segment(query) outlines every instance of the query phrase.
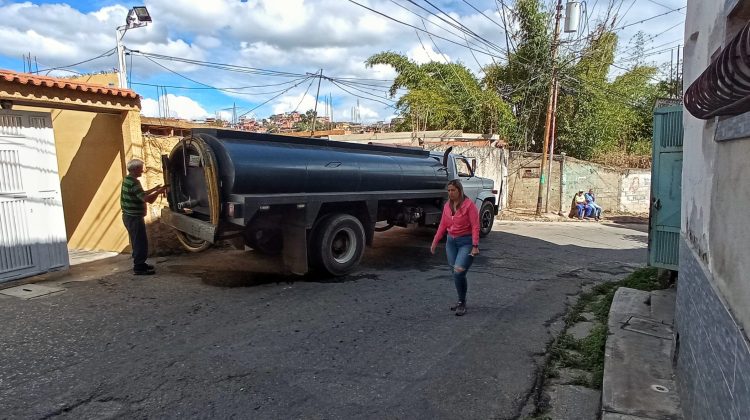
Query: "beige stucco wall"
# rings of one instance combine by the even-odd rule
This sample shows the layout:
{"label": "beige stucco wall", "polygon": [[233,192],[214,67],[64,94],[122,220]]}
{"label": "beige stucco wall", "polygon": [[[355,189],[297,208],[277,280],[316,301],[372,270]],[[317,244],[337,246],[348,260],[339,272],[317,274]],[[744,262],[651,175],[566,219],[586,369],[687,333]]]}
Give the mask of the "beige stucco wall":
{"label": "beige stucco wall", "polygon": [[[145,163],[144,175],[141,180],[145,189],[165,184],[161,164],[161,154],[168,156],[181,137],[171,136],[160,136],[143,133],[143,142],[142,157]],[[177,240],[173,230],[159,221],[162,207],[169,207],[166,198],[163,194],[152,204],[148,205],[147,228],[151,253],[157,255],[163,255],[178,252],[183,252],[184,250]]]}
{"label": "beige stucco wall", "polygon": [[[139,103],[138,99],[116,98],[110,95],[33,85],[6,84],[3,93],[10,97],[24,98],[25,106],[17,105],[13,109],[50,112],[52,117],[66,229],[69,248],[124,252],[129,246],[126,232],[122,223],[119,203],[121,182],[125,172],[125,163],[133,156],[142,155]],[[102,74],[98,75],[74,78],[78,81],[107,85],[116,81],[116,74]],[[54,108],[59,101],[60,108]]]}
{"label": "beige stucco wall", "polygon": [[[535,153],[511,152],[508,165],[508,207],[518,209],[536,209],[539,189],[539,169],[541,161],[541,154]],[[553,159],[551,175],[547,174],[547,167],[544,172],[550,183],[549,203],[548,210],[555,213],[560,211],[560,158],[557,154]],[[547,187],[546,183],[543,188],[543,211],[546,207]],[[523,176],[531,170],[530,176]],[[562,211],[567,212],[565,204]]]}

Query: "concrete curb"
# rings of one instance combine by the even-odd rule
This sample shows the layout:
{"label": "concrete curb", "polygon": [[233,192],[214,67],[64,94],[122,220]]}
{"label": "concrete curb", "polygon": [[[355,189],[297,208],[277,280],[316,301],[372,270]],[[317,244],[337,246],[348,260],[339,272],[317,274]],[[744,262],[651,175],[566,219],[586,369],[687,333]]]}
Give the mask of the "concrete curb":
{"label": "concrete curb", "polygon": [[602,420],[651,419],[682,419],[679,397],[672,364],[674,347],[674,305],[676,294],[675,290],[671,289],[648,292],[622,287],[616,291],[610,310],[608,325],[609,334],[605,348],[604,374],[602,390]]}

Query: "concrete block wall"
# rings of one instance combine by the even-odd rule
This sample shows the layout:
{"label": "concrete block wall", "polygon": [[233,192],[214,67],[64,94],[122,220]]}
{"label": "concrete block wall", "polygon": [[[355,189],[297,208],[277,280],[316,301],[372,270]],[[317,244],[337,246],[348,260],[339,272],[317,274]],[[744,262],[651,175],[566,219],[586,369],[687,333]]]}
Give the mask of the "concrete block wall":
{"label": "concrete block wall", "polygon": [[[573,158],[556,155],[553,159],[552,170],[548,178],[550,185],[549,211],[568,213],[574,195],[580,190],[594,189],[598,203],[608,212],[613,211],[633,213],[648,213],[650,204],[650,170],[613,168]],[[508,208],[536,209],[539,183],[539,169],[541,155],[537,153],[511,152],[508,164]],[[562,191],[562,208],[560,207],[561,197],[560,191]]]}
{"label": "concrete block wall", "polygon": [[573,196],[580,190],[588,191],[589,189],[593,189],[596,196],[597,203],[604,208],[605,212],[620,209],[620,198],[622,170],[611,168],[585,161],[566,157],[564,165],[563,176],[563,194],[569,206]]}
{"label": "concrete block wall", "polygon": [[[539,168],[541,161],[541,155],[537,153],[511,152],[508,164],[508,208],[536,209],[539,185]],[[560,166],[561,159],[559,155],[553,158],[551,174],[546,174],[547,178],[546,182],[550,182],[549,211],[554,212],[560,211],[560,191],[561,187]],[[563,196],[563,211],[566,212],[569,205],[569,200]],[[546,183],[543,194],[546,198]]]}
{"label": "concrete block wall", "polygon": [[623,175],[621,182],[619,209],[623,212],[633,212],[637,213],[648,212],[650,206],[651,172],[648,170],[627,170]]}

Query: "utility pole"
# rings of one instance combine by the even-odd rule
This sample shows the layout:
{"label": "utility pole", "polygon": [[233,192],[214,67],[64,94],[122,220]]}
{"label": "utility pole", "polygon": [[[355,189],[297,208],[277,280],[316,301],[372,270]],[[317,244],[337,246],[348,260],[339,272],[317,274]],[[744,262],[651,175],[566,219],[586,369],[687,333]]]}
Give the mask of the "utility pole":
{"label": "utility pole", "polygon": [[555,25],[551,50],[552,79],[551,79],[545,127],[542,160],[540,168],[540,177],[536,210],[536,215],[541,215],[544,187],[546,181],[545,177],[545,173],[551,128],[551,123],[553,111],[553,102],[556,102],[557,71],[555,63],[558,46],[558,41],[560,33],[560,20],[562,16],[562,0],[557,0],[555,19]]}
{"label": "utility pole", "polygon": [[[554,154],[556,135],[556,115],[559,86],[558,79],[553,81],[554,86],[553,105],[552,115],[551,119],[550,140],[548,167],[548,175],[545,202],[545,213],[549,213],[549,199],[551,183],[550,181],[552,170],[552,163]],[[562,171],[560,174],[562,178]]]}
{"label": "utility pole", "polygon": [[311,136],[314,136],[315,127],[317,119],[317,107],[319,94],[320,86],[322,78],[322,73],[323,69],[320,69],[319,74],[319,83],[318,83],[316,95],[314,108],[313,121],[312,125]]}

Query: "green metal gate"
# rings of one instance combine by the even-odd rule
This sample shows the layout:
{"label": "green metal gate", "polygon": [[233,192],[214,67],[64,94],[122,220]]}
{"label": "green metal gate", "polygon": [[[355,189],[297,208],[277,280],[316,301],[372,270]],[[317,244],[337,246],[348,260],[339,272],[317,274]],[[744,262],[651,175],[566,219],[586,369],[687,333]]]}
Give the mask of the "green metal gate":
{"label": "green metal gate", "polygon": [[649,265],[656,267],[674,270],[678,270],[679,254],[679,242],[681,218],[681,198],[683,131],[683,107],[681,105],[661,108],[657,108],[654,112],[653,141],[653,157],[651,187],[651,206],[649,220],[649,241],[648,245]]}

